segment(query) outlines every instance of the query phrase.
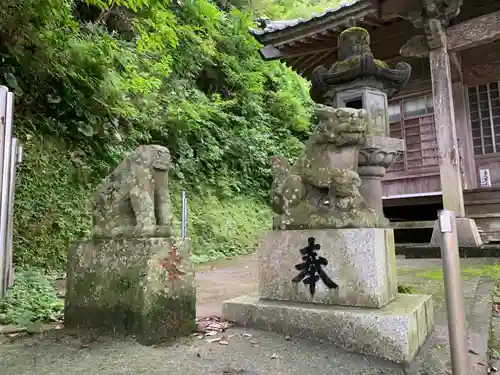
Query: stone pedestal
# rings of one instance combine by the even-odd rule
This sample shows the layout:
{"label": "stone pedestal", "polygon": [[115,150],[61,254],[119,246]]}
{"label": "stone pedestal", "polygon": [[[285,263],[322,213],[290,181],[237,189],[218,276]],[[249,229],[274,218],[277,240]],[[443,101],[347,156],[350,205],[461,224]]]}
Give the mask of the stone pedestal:
{"label": "stone pedestal", "polygon": [[371,355],[398,363],[406,363],[411,362],[424,342],[432,331],[434,324],[432,297],[425,295],[399,295],[397,299],[380,309],[352,308],[328,305],[304,304],[261,299],[250,296],[239,297],[223,303],[223,313],[224,317],[241,325],[285,334],[330,342],[349,351],[367,355]]}
{"label": "stone pedestal", "polygon": [[360,191],[368,206],[376,211],[378,217],[386,221],[385,225],[389,226],[389,222],[385,218],[383,211],[383,203],[382,199],[383,193],[382,184],[382,180],[386,173],[386,169],[392,165],[399,155],[403,153],[405,149],[405,145],[403,140],[384,136],[370,136],[360,150],[358,165],[358,173],[362,181]]}
{"label": "stone pedestal", "polygon": [[[239,324],[305,337],[327,340],[348,350],[379,357],[400,363],[411,361],[434,327],[431,296],[397,294],[395,249],[392,229],[333,229],[320,230],[275,231],[266,235],[259,244],[260,278],[258,297],[241,297],[224,302],[222,315]],[[291,281],[299,272],[294,266],[302,262],[302,256],[299,250],[305,247],[309,237],[314,237],[316,243],[321,245],[317,255],[326,258],[328,264],[322,267],[327,276],[338,285],[338,289],[329,289],[319,279],[314,295],[310,294],[309,286],[302,282],[296,283]]]}
{"label": "stone pedestal", "polygon": [[[262,238],[259,248],[260,278],[259,283],[259,296],[264,299],[298,302],[329,304],[364,307],[381,307],[394,300],[397,294],[396,265],[393,234],[392,230],[378,229],[344,229],[340,230],[315,230],[277,231],[271,232]],[[322,268],[332,280],[339,285],[339,289],[329,289],[320,281],[317,285],[314,297],[310,296],[308,286],[301,283],[292,283],[291,280],[299,273],[294,266],[302,261],[299,249],[305,246],[309,237],[314,237],[317,244],[321,245],[318,255],[326,258],[329,264]]]}
{"label": "stone pedestal", "polygon": [[381,198],[383,194],[382,183],[382,179],[385,175],[385,168],[374,166],[360,166],[358,169],[358,173],[361,179],[362,183],[360,187],[360,192],[369,207],[374,209],[379,218],[384,218],[385,216],[383,210],[383,202]]}
{"label": "stone pedestal", "polygon": [[[458,241],[458,246],[481,246],[483,243],[479,231],[475,222],[473,219],[465,218],[456,218],[457,233]],[[437,220],[434,225],[433,231],[430,244],[433,246],[441,246],[441,234],[439,220]]]}
{"label": "stone pedestal", "polygon": [[195,328],[196,287],[194,280],[194,272],[191,265],[188,242],[173,247],[172,238],[117,238],[113,239],[93,239],[72,246],[68,254],[67,289],[65,305],[65,326],[69,328],[82,328],[121,332],[135,335],[140,344],[151,345],[193,332]]}

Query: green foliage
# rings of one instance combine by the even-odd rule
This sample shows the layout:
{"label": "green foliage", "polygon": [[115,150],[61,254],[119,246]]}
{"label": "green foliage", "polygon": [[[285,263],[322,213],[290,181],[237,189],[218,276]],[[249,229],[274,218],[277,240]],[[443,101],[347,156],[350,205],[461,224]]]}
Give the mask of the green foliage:
{"label": "green foliage", "polygon": [[190,237],[192,237],[193,259],[194,263],[200,263],[217,258],[245,254],[254,250],[258,239],[264,229],[270,229],[271,215],[269,208],[258,199],[242,197],[222,200],[211,194],[202,198],[194,197],[190,201],[191,208],[189,222]]}
{"label": "green foliage", "polygon": [[7,84],[16,94],[15,133],[24,145],[25,157],[16,194],[15,219],[15,263],[56,269],[64,266],[68,244],[88,231],[90,222],[87,198],[96,186],[129,152],[140,144],[157,143],[170,148],[174,163],[171,174],[174,190],[187,189],[190,197],[190,222],[196,261],[250,251],[258,234],[271,222],[265,202],[270,181],[268,157],[276,153],[293,159],[310,132],[309,120],[311,105],[306,82],[279,62],[263,62],[258,53],[259,45],[248,32],[255,15],[250,10],[228,7],[221,9],[208,0],[24,0],[3,0],[0,4],[0,84]]}
{"label": "green foliage", "polygon": [[411,285],[405,284],[398,284],[397,289],[398,287],[398,293],[405,294],[415,294],[414,289]]}
{"label": "green foliage", "polygon": [[217,3],[223,8],[235,7],[239,9],[244,9],[253,11],[255,14],[277,20],[300,18],[309,19],[313,13],[319,14],[328,8],[335,8],[345,1],[341,0],[217,0]]}
{"label": "green foliage", "polygon": [[16,192],[14,237],[15,241],[15,247],[14,256],[16,264],[50,268],[59,268],[64,266],[68,244],[76,238],[84,235],[90,226],[90,208],[87,203],[92,188],[91,181],[92,169],[88,166],[89,162],[76,153],[68,150],[64,142],[54,137],[23,134],[18,134],[23,140],[25,151],[24,159],[19,175],[20,180]]}
{"label": "green foliage", "polygon": [[22,326],[26,326],[30,323],[35,322],[41,322],[46,323],[56,321],[60,319],[62,315],[64,306],[64,301],[57,296],[56,290],[51,280],[40,271],[22,271],[16,272],[13,286],[8,292],[5,298],[0,303],[0,324],[13,324]]}

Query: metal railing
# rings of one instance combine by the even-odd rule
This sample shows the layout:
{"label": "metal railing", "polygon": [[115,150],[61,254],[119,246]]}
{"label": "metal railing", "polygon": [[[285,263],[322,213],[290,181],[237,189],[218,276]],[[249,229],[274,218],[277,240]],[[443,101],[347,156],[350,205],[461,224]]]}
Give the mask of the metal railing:
{"label": "metal railing", "polygon": [[12,285],[14,279],[13,268],[13,219],[14,197],[17,165],[22,162],[22,147],[16,138],[13,138],[13,123],[14,95],[6,86],[0,86],[0,190],[0,298],[4,297],[7,289]]}

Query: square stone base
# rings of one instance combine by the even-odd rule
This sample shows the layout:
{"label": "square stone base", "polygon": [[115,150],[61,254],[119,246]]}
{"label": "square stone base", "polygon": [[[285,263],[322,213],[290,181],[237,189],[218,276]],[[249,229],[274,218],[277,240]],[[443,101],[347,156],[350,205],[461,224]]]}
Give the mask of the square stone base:
{"label": "square stone base", "polygon": [[223,317],[240,325],[282,333],[289,335],[328,341],[349,351],[367,355],[371,355],[398,363],[407,363],[412,361],[434,327],[434,318],[432,300],[432,296],[424,295],[412,295],[400,294],[397,299],[380,309],[361,308],[265,300],[250,296],[244,296],[223,302]]}
{"label": "square stone base", "polygon": [[[306,230],[294,230],[272,231],[263,236],[258,246],[259,256],[259,297],[263,299],[322,304],[376,308],[380,308],[396,298],[397,294],[396,265],[393,229],[375,228],[355,228],[353,229]],[[328,263],[323,269],[329,278],[338,285],[339,289],[328,289],[321,279],[316,285],[316,292],[312,297],[308,286],[301,282],[295,283],[291,282],[299,273],[295,266],[303,261],[300,249],[308,245],[308,237],[312,237],[321,248],[317,251],[319,256],[324,257]]]}
{"label": "square stone base", "polygon": [[65,307],[65,327],[70,328],[95,329],[101,331],[116,331],[134,335],[140,344],[149,345],[190,334],[195,330],[196,308],[196,289],[188,242],[176,245],[176,252],[172,250],[173,238],[116,238],[114,239],[93,239],[78,243],[71,247],[68,254]]}
{"label": "square stone base", "polygon": [[[473,219],[465,218],[456,218],[456,222],[458,243],[459,246],[481,246],[483,243],[479,231],[475,222]],[[436,220],[434,226],[430,244],[433,246],[441,246],[441,234],[439,220]]]}

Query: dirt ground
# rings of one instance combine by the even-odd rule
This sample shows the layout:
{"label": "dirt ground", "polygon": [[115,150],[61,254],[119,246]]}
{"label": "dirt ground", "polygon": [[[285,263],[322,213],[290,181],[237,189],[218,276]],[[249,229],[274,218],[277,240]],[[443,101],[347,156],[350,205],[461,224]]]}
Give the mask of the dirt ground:
{"label": "dirt ground", "polygon": [[226,259],[202,265],[198,267],[196,275],[197,287],[197,316],[221,315],[222,301],[244,295],[248,295],[257,293],[258,283],[258,259],[256,254],[254,254],[231,259]]}
{"label": "dirt ground", "polygon": [[[222,334],[227,345],[193,337],[186,338],[168,346],[146,347],[137,344],[133,338],[114,337],[61,330],[47,333],[4,340],[0,345],[0,375],[89,375],[126,375],[130,374],[167,375],[290,375],[312,373],[319,375],[373,375],[377,374],[392,375],[450,374],[449,353],[447,349],[446,316],[444,311],[443,282],[439,277],[440,259],[407,260],[398,258],[398,280],[410,285],[420,292],[434,293],[437,321],[436,334],[430,338],[427,347],[420,356],[420,360],[425,366],[417,366],[414,372],[400,366],[375,359],[347,352],[329,344],[248,329],[232,328]],[[223,260],[200,266],[197,270],[197,312],[198,316],[220,315],[222,301],[242,295],[257,293],[258,268],[256,254],[228,260]],[[480,276],[464,277],[463,287],[468,317],[478,296],[476,292]],[[479,270],[496,262],[496,259],[464,259],[462,263],[463,268]]]}

